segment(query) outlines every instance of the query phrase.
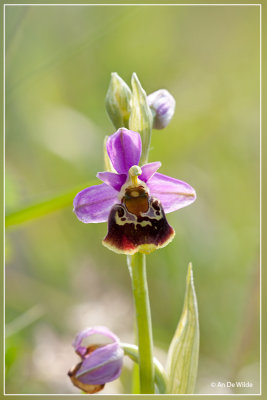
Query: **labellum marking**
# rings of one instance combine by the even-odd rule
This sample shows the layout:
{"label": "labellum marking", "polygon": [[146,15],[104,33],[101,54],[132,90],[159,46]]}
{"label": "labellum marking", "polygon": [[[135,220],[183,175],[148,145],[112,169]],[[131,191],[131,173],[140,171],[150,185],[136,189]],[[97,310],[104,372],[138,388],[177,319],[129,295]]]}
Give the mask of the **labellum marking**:
{"label": "labellum marking", "polygon": [[103,242],[105,246],[118,253],[129,254],[133,254],[139,251],[147,254],[159,248],[167,245],[173,238],[175,234],[174,230],[167,222],[164,211],[160,202],[156,198],[150,197],[146,188],[142,185],[137,186],[133,185],[126,188],[120,204],[115,204],[112,208],[109,216],[108,225],[108,233]]}

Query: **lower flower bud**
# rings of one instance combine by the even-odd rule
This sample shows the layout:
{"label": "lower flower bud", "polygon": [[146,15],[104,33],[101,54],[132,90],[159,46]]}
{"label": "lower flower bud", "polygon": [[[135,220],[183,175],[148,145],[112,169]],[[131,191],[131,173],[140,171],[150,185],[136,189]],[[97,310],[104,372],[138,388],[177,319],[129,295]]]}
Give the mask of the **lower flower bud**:
{"label": "lower flower bud", "polygon": [[[104,388],[106,382],[110,382],[116,379],[120,376],[123,362],[124,353],[120,346],[118,337],[115,335],[105,327],[94,327],[81,332],[77,335],[73,344],[77,354],[81,357],[81,361],[68,372],[68,374],[73,384],[83,391],[90,394],[96,393]],[[86,347],[81,345],[84,338],[95,334],[101,334],[107,338],[111,338],[113,342],[105,345],[93,345]]]}

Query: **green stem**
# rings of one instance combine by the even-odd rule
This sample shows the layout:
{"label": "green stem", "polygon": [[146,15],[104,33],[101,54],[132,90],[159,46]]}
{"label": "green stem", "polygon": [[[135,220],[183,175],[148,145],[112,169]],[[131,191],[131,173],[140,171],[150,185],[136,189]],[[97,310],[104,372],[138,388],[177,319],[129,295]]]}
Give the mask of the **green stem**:
{"label": "green stem", "polygon": [[[155,382],[158,388],[159,393],[161,394],[165,394],[166,392],[167,378],[166,373],[162,365],[156,357],[155,356],[153,360],[155,371]],[[139,365],[139,357],[138,348],[137,346],[126,343],[120,343],[120,347],[124,348],[123,349],[125,354],[137,364],[134,365]]]}
{"label": "green stem", "polygon": [[136,319],[139,355],[139,366],[140,388],[140,392],[143,394],[154,394],[154,375],[153,352],[153,345],[152,330],[151,317],[148,293],[148,289],[146,275],[146,259],[144,254],[137,253],[131,257],[128,257],[128,263],[131,276],[133,293],[136,313]]}

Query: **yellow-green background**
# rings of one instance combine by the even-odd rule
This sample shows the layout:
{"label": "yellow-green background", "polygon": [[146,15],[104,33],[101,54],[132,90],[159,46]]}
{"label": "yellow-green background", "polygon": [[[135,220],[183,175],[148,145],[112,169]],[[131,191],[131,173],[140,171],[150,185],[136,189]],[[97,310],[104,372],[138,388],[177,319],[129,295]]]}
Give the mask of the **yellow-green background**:
{"label": "yellow-green background", "polygon": [[[132,72],[136,72],[147,94],[162,87],[168,89],[176,99],[176,113],[170,125],[163,131],[154,131],[149,161],[162,161],[161,172],[189,182],[197,191],[198,198],[194,205],[169,215],[168,220],[177,232],[172,244],[148,257],[148,274],[156,354],[163,362],[181,312],[184,293],[187,264],[192,260],[199,306],[201,342],[197,393],[232,393],[223,388],[211,389],[210,382],[245,380],[253,383],[254,387],[237,393],[259,393],[259,77],[259,7],[184,7],[18,7],[6,7],[6,213],[10,214],[24,207],[88,185],[103,168],[102,147],[104,136],[114,131],[104,110],[104,99],[112,70],[116,71],[129,83]],[[66,372],[77,360],[70,345],[77,331],[91,325],[100,324],[107,325],[124,341],[132,341],[133,309],[130,284],[125,257],[114,254],[102,247],[101,241],[106,232],[106,224],[84,225],[77,220],[70,206],[20,225],[13,225],[6,233],[6,393],[78,393],[68,382]],[[127,362],[121,380],[106,386],[105,393],[130,393],[130,363]]]}

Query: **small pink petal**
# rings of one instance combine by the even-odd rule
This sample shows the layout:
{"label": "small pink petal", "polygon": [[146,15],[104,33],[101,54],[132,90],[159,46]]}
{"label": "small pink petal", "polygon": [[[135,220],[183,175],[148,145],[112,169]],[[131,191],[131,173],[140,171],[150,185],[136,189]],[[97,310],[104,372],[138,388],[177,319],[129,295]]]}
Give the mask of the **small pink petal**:
{"label": "small pink petal", "polygon": [[114,188],[115,190],[120,191],[121,187],[125,182],[127,178],[127,175],[125,174],[119,174],[111,172],[99,172],[98,174],[97,172],[97,177],[101,180],[106,184]]}
{"label": "small pink petal", "polygon": [[145,182],[147,182],[155,173],[161,166],[161,162],[154,162],[146,164],[141,167],[142,171],[142,173],[139,177],[139,179]]}

